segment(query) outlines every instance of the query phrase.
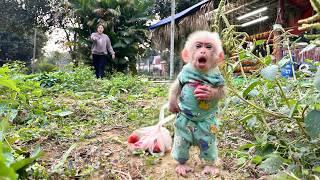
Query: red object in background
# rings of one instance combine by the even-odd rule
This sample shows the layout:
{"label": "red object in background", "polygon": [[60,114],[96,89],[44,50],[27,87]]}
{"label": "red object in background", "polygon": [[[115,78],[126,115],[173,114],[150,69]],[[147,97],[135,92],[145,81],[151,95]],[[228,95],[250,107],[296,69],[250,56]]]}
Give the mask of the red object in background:
{"label": "red object in background", "polygon": [[288,27],[292,27],[292,29],[291,33],[297,35],[301,34],[304,31],[299,31],[298,28],[298,22],[300,19],[304,19],[312,16],[313,14],[313,9],[310,3],[310,1],[304,0],[289,0],[289,3],[302,11],[299,12],[301,12],[300,16],[297,16],[293,18],[288,20]]}
{"label": "red object in background", "polygon": [[291,4],[299,8],[304,9],[309,7],[307,6],[311,6],[310,1],[306,0],[288,0],[290,4]]}
{"label": "red object in background", "polygon": [[134,133],[132,134],[128,137],[128,143],[135,143],[139,141],[139,137],[135,134]]}

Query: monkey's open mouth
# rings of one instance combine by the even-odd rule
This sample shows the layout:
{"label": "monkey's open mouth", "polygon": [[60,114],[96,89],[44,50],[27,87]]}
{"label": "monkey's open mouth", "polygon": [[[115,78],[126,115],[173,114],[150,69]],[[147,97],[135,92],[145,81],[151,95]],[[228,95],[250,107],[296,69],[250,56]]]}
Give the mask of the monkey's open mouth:
{"label": "monkey's open mouth", "polygon": [[208,60],[204,57],[200,57],[198,60],[198,63],[201,64],[205,64],[207,61]]}

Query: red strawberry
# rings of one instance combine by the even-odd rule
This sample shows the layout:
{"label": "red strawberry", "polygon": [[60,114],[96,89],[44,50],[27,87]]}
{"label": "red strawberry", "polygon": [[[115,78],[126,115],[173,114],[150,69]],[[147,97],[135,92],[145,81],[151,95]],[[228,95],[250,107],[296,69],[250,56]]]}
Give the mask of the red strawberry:
{"label": "red strawberry", "polygon": [[156,153],[160,153],[161,152],[160,147],[158,143],[156,143],[153,149],[153,152]]}
{"label": "red strawberry", "polygon": [[139,141],[139,138],[136,134],[132,133],[128,138],[128,143],[135,143]]}

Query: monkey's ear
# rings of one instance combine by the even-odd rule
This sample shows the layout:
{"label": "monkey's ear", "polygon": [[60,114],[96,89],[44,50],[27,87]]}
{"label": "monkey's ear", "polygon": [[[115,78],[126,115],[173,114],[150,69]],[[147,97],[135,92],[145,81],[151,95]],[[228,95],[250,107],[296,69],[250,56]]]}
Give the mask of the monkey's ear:
{"label": "monkey's ear", "polygon": [[224,52],[220,52],[218,56],[218,60],[217,64],[222,64],[224,62],[224,58],[225,58]]}
{"label": "monkey's ear", "polygon": [[187,63],[188,63],[189,59],[189,54],[188,50],[184,49],[183,49],[181,53],[181,56],[184,62]]}

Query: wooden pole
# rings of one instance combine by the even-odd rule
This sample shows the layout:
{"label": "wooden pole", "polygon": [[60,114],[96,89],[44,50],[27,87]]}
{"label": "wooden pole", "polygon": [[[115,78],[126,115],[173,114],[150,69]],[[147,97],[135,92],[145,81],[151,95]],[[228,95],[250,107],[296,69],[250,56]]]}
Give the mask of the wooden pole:
{"label": "wooden pole", "polygon": [[33,56],[31,64],[32,72],[33,74],[34,72],[34,67],[36,52],[36,42],[37,30],[35,27],[34,34],[34,43]]}
{"label": "wooden pole", "polygon": [[175,26],[175,22],[174,18],[175,14],[175,0],[171,0],[171,38],[170,43],[171,41],[170,46],[170,77],[169,77],[172,81],[174,74],[174,42]]}

